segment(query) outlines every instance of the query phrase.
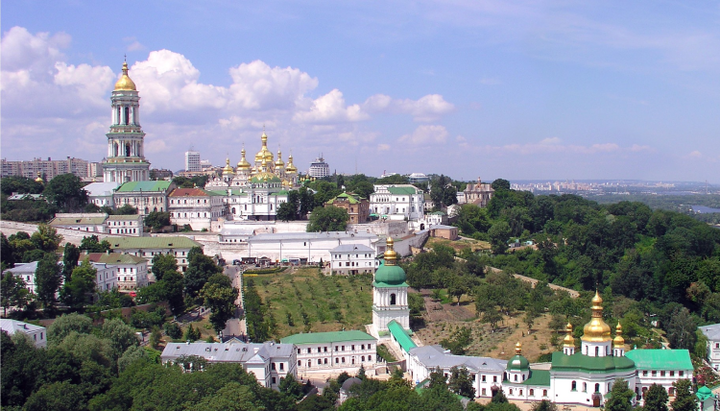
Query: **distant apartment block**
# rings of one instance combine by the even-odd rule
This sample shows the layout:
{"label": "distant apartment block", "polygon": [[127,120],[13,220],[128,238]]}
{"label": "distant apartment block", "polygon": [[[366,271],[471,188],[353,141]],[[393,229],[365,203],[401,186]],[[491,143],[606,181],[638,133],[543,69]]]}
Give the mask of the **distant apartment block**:
{"label": "distant apartment block", "polygon": [[52,160],[49,156],[46,160],[36,158],[32,160],[13,160],[1,159],[1,177],[18,176],[35,179],[39,175],[45,179],[50,180],[59,175],[71,173],[83,179],[91,179],[102,175],[102,170],[98,162],[90,162],[72,157],[68,157],[63,160]]}
{"label": "distant apartment block", "polygon": [[185,171],[192,172],[197,172],[201,171],[201,164],[200,153],[196,151],[190,150],[185,153]]}
{"label": "distant apartment block", "polygon": [[330,171],[328,163],[326,163],[324,159],[321,154],[321,156],[311,163],[308,173],[309,177],[320,178],[327,177],[330,175]]}

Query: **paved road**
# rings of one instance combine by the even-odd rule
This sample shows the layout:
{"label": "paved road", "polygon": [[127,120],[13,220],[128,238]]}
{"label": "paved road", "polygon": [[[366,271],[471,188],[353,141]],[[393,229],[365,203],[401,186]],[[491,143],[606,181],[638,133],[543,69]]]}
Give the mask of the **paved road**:
{"label": "paved road", "polygon": [[229,277],[234,288],[238,289],[238,297],[235,303],[236,309],[234,318],[228,321],[224,330],[223,331],[223,337],[231,336],[244,337],[246,334],[246,323],[244,318],[242,286],[242,269],[238,266],[229,265],[225,267],[224,274]]}

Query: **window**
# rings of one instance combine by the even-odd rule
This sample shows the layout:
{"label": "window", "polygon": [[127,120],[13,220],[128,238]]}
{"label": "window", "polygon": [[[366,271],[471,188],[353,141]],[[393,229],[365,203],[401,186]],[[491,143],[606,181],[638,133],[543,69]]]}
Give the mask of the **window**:
{"label": "window", "polygon": [[512,396],[513,394],[513,390],[511,387],[509,390],[509,395]]}
{"label": "window", "polygon": [[394,293],[390,295],[390,305],[396,305],[396,296]]}
{"label": "window", "polygon": [[516,373],[514,376],[514,381],[516,381],[517,383],[518,379],[518,375]]}
{"label": "window", "polygon": [[577,386],[576,381],[572,381],[571,386],[571,391],[575,391],[577,390]]}
{"label": "window", "polygon": [[481,390],[481,394],[482,396],[486,396],[487,395],[486,392],[486,388],[482,388]]}
{"label": "window", "polygon": [[545,388],[543,391],[543,397],[547,397],[547,391]]}
{"label": "window", "polygon": [[496,383],[497,381],[497,376],[493,376],[493,382]]}
{"label": "window", "polygon": [[279,368],[282,372],[284,369],[284,363],[280,363],[279,366]]}
{"label": "window", "polygon": [[648,376],[648,372],[647,370],[643,370],[643,375],[644,377]]}
{"label": "window", "polygon": [[351,350],[354,351],[355,349],[355,345],[351,345]]}
{"label": "window", "polygon": [[302,363],[299,359],[298,362],[298,366],[301,366]]}
{"label": "window", "polygon": [[529,396],[534,396],[534,389],[529,389]]}
{"label": "window", "polygon": [[365,345],[363,343],[361,346],[362,351],[363,350],[365,349]]}
{"label": "window", "polygon": [[675,389],[674,387],[670,387],[668,391],[669,396],[674,396],[675,394]]}
{"label": "window", "polygon": [[670,377],[674,377],[675,372],[673,371],[668,372],[670,373]]}
{"label": "window", "polygon": [[583,390],[581,391],[586,392],[587,392],[587,383],[585,382],[583,382]]}
{"label": "window", "polygon": [[276,384],[276,377],[272,377],[272,383],[275,384]]}
{"label": "window", "polygon": [[678,377],[683,377],[684,375],[684,371],[680,370],[682,371],[679,371],[678,375],[680,376]]}
{"label": "window", "polygon": [[481,380],[482,382],[486,382],[486,375],[481,375]]}
{"label": "window", "polygon": [[311,348],[307,348],[307,353],[310,354],[311,352]]}
{"label": "window", "polygon": [[657,375],[657,371],[653,370],[652,371],[652,377],[656,377]]}
{"label": "window", "polygon": [[297,352],[299,354],[301,354],[301,349],[298,349]]}
{"label": "window", "polygon": [[345,357],[342,357],[341,362],[344,363],[345,363]]}
{"label": "window", "polygon": [[666,375],[665,371],[661,371],[660,374],[661,377],[665,377],[665,373]]}
{"label": "window", "polygon": [[600,385],[601,384],[597,383],[595,385],[595,391],[593,392],[598,392],[599,394],[600,390]]}
{"label": "window", "polygon": [[365,362],[365,356],[361,356],[361,362]]}
{"label": "window", "polygon": [[335,358],[335,363],[338,364],[339,362],[339,358]]}
{"label": "window", "polygon": [[276,366],[274,362],[272,363],[271,364],[271,368],[272,370],[276,370]]}

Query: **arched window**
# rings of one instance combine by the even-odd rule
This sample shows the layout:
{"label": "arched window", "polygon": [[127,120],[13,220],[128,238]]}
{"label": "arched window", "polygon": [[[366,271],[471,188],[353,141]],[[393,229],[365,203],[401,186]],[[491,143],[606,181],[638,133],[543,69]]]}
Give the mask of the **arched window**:
{"label": "arched window", "polygon": [[534,396],[534,389],[529,389],[529,396]]}
{"label": "arched window", "polygon": [[593,392],[600,392],[600,385],[601,384],[597,383],[595,385],[595,391]]}
{"label": "arched window", "polygon": [[125,109],[125,120],[124,124],[129,124],[129,107],[126,106]]}
{"label": "arched window", "polygon": [[583,392],[586,392],[587,390],[587,383],[585,382],[583,382]]}
{"label": "arched window", "polygon": [[595,356],[598,357],[599,355],[599,349],[601,348],[596,346],[595,349]]}
{"label": "arched window", "polygon": [[514,381],[518,381],[518,376],[516,373],[514,376]]}
{"label": "arched window", "polygon": [[572,381],[571,385],[571,389],[572,391],[576,391],[577,389],[577,385],[576,381]]}
{"label": "arched window", "polygon": [[396,305],[396,296],[394,293],[390,295],[390,305]]}

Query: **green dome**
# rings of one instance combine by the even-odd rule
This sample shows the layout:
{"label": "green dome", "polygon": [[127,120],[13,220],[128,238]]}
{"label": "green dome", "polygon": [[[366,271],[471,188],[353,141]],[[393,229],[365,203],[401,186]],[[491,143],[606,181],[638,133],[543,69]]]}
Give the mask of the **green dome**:
{"label": "green dome", "polygon": [[529,370],[529,362],[523,355],[517,354],[510,359],[507,363],[507,370]]}
{"label": "green dome", "polygon": [[375,283],[380,286],[399,286],[404,284],[406,280],[406,275],[404,270],[400,266],[396,265],[387,265],[383,262],[376,271],[375,276]]}

